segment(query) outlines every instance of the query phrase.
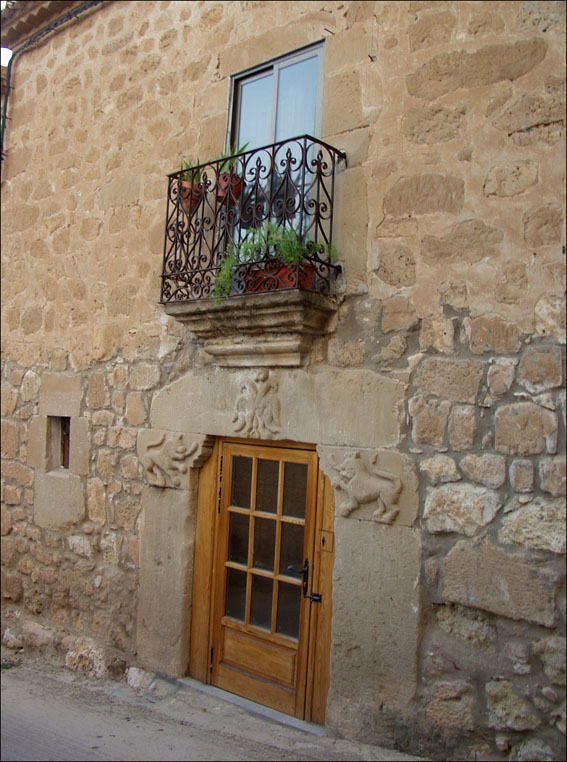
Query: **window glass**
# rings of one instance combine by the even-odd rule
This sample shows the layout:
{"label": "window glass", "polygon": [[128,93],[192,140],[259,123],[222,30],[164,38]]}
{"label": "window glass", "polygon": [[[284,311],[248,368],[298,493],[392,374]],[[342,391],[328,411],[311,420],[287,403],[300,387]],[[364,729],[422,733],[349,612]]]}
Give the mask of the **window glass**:
{"label": "window glass", "polygon": [[242,83],[240,95],[240,107],[238,135],[238,147],[248,143],[248,149],[265,145],[271,142],[271,115],[273,84],[274,78],[272,74],[264,76]]}
{"label": "window glass", "polygon": [[276,134],[275,141],[281,141],[302,134],[313,134],[315,130],[315,116],[317,83],[318,57],[314,57],[280,68],[277,104]]}
{"label": "window glass", "polygon": [[291,54],[236,80],[234,101],[237,116],[230,142],[241,146],[248,142],[247,151],[301,135],[308,134],[318,137],[320,132],[320,117],[322,98],[321,76],[323,46],[319,45],[308,51]]}

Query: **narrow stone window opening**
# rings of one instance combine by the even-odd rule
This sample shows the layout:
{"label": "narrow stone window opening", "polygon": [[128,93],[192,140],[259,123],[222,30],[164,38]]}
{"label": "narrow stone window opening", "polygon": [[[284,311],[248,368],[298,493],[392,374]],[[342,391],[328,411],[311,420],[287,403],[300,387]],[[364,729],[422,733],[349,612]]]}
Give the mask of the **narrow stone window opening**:
{"label": "narrow stone window opening", "polygon": [[60,468],[69,469],[70,459],[70,417],[60,416],[50,416],[49,419],[47,463],[49,470]]}

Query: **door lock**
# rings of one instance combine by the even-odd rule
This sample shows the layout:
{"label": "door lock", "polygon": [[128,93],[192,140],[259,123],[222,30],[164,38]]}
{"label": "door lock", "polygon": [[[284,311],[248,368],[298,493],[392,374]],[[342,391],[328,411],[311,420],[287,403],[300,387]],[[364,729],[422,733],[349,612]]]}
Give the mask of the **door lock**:
{"label": "door lock", "polygon": [[298,569],[292,565],[287,567],[287,571],[292,571],[296,573],[302,575],[302,585],[303,597],[311,600],[314,602],[321,602],[322,598],[321,594],[314,593],[310,594],[307,593],[308,587],[309,565],[308,558],[305,558],[303,569]]}

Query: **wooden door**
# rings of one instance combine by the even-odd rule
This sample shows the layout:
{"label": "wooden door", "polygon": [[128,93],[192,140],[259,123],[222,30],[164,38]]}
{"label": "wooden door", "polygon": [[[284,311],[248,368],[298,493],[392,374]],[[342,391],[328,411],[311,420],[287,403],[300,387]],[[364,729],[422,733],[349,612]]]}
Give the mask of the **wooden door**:
{"label": "wooden door", "polygon": [[[318,671],[312,662],[318,651],[310,642],[314,635],[317,619],[312,609],[320,606],[312,579],[319,581],[321,570],[315,547],[326,540],[318,527],[318,507],[323,505],[316,452],[312,450],[258,445],[227,441],[221,444],[221,470],[219,513],[217,517],[213,583],[210,676],[212,684],[296,717],[311,719],[314,690],[310,682]],[[326,608],[330,607],[330,582],[328,578],[324,583],[327,593]]]}

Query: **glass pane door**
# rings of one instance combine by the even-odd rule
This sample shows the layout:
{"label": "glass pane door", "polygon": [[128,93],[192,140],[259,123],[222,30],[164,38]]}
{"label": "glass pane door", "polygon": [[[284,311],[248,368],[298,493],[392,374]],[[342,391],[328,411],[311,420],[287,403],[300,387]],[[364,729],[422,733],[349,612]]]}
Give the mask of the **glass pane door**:
{"label": "glass pane door", "polygon": [[301,602],[302,569],[304,561],[305,529],[308,477],[308,464],[290,461],[236,456],[232,459],[228,531],[228,551],[225,565],[227,578],[226,589],[225,615],[272,634],[277,633],[298,640]]}
{"label": "glass pane door", "polygon": [[303,573],[306,559],[313,561],[318,477],[316,451],[226,442],[223,446],[223,456],[220,513],[218,521],[215,593],[215,609],[213,617],[213,655],[211,666],[213,684],[294,715],[302,716],[304,709],[311,601],[303,595],[304,578],[309,592],[309,582]]}

